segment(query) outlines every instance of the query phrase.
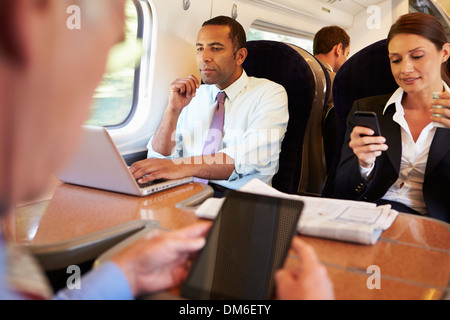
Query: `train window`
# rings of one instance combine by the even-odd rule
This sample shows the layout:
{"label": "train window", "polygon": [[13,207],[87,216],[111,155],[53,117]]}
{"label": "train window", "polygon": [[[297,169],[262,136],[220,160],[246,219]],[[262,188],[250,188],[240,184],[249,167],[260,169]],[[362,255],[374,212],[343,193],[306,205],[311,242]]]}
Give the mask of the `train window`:
{"label": "train window", "polygon": [[314,34],[298,31],[298,30],[269,24],[264,22],[256,21],[250,28],[247,35],[247,41],[256,40],[271,40],[290,43],[304,49],[312,54],[313,50],[313,42]]}
{"label": "train window", "polygon": [[107,64],[107,70],[101,83],[94,93],[93,102],[91,109],[91,115],[86,124],[92,125],[113,127],[122,125],[127,121],[132,114],[135,106],[137,93],[139,58],[142,50],[141,33],[142,16],[139,12],[139,8],[133,0],[127,0],[126,7],[126,29],[124,42],[112,49]]}

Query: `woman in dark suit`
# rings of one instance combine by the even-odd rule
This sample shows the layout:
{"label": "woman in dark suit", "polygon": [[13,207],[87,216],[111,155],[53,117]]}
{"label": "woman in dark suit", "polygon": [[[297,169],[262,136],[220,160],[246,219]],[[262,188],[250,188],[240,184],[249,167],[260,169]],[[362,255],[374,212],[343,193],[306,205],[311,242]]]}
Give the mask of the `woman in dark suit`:
{"label": "woman in dark suit", "polygon": [[[444,126],[450,126],[448,118],[436,117],[436,113],[444,117],[448,109],[432,109],[433,105],[450,106],[450,90],[444,80],[448,80],[446,63],[450,55],[450,47],[443,27],[439,21],[430,15],[419,13],[403,15],[391,28],[387,41],[392,73],[399,87],[393,94],[362,99],[355,102],[348,118],[346,138],[343,148],[335,183],[335,197],[362,200],[383,204],[387,203],[399,211],[420,214],[450,222],[450,129],[437,127],[436,122]],[[358,126],[353,115],[358,110],[375,112],[379,120],[381,136],[374,136],[374,131],[366,127]],[[433,101],[433,93],[438,94],[439,99]]]}

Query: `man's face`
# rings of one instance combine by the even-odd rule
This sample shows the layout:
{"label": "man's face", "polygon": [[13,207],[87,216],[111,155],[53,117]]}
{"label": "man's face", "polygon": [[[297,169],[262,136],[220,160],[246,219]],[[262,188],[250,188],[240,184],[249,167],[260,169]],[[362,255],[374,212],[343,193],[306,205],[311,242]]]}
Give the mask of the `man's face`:
{"label": "man's face", "polygon": [[196,45],[197,51],[197,63],[203,82],[207,84],[216,84],[218,88],[222,90],[226,88],[239,78],[242,72],[242,68],[240,67],[245,59],[246,53],[246,49],[235,50],[233,43],[230,37],[230,30],[228,26],[216,26],[212,25],[203,27],[199,32]]}

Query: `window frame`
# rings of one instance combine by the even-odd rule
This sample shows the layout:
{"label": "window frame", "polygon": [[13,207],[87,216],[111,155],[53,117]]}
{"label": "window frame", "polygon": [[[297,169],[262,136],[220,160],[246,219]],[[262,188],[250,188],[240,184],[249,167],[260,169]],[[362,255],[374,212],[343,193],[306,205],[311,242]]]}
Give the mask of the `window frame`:
{"label": "window frame", "polygon": [[[268,33],[287,37],[294,38],[311,41],[312,42],[314,38],[314,34],[309,32],[280,25],[272,23],[257,19],[251,24],[250,29],[256,30],[264,33]],[[288,42],[294,45],[299,46],[297,43]],[[303,49],[309,52],[308,48],[301,48]]]}
{"label": "window frame", "polygon": [[[135,65],[133,83],[133,96],[131,101],[131,105],[128,113],[124,119],[120,123],[112,124],[100,125],[108,129],[119,129],[128,125],[135,114],[138,105],[139,97],[139,86],[141,75],[141,65],[140,63],[141,59],[138,60]],[[137,28],[137,39],[142,39],[144,31],[144,18],[143,9],[139,0],[132,0],[137,12],[138,27]]]}

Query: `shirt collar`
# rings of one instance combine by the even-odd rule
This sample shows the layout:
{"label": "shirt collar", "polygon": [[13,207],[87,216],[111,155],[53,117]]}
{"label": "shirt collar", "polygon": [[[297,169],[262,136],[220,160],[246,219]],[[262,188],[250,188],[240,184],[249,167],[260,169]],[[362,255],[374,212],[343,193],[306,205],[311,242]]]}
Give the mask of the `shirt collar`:
{"label": "shirt collar", "polygon": [[319,58],[316,58],[325,68],[326,69],[331,72],[334,72],[333,68],[332,68],[330,64],[325,61]]}
{"label": "shirt collar", "polygon": [[[400,86],[393,94],[387,102],[383,111],[383,115],[385,114],[387,110],[390,105],[395,104],[396,112],[401,112],[399,113],[404,114],[404,112],[401,103],[404,92],[404,91]],[[450,92],[450,89],[446,82],[442,81],[446,92]]]}
{"label": "shirt collar", "polygon": [[401,102],[404,91],[401,87],[399,87],[390,98],[386,104],[384,109],[383,111],[383,115],[385,114],[387,110],[390,105],[394,104],[397,110],[398,113],[399,109],[400,105],[401,107]]}
{"label": "shirt collar", "polygon": [[[246,86],[249,80],[249,78],[246,73],[244,69],[240,77],[234,82],[229,86],[223,90],[226,94],[228,99],[231,101],[233,101]],[[220,91],[216,86],[217,90],[217,94]]]}

